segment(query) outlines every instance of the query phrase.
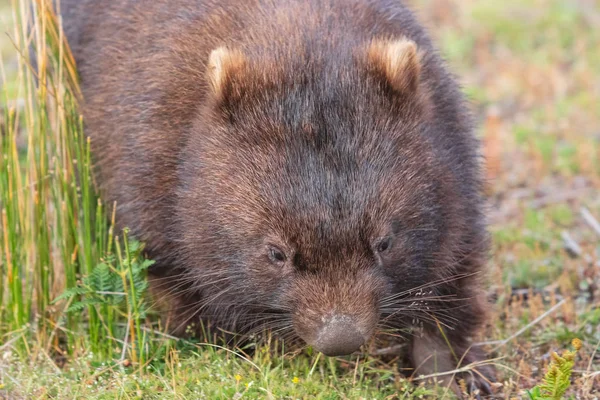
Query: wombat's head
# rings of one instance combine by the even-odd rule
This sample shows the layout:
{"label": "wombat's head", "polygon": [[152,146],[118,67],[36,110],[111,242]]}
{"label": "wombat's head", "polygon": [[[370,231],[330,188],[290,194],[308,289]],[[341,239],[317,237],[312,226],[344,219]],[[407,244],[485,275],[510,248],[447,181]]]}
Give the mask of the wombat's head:
{"label": "wombat's head", "polygon": [[[310,53],[297,65],[284,56],[252,55],[238,50],[219,48],[212,52],[208,67],[209,101],[194,126],[182,164],[179,212],[182,260],[202,297],[200,312],[232,330],[245,331],[263,325],[278,331],[288,330],[327,355],[348,354],[358,349],[375,331],[398,295],[445,275],[463,224],[456,210],[463,206],[453,178],[427,137],[442,125],[432,108],[426,83],[422,81],[422,57],[412,41],[375,41],[355,51],[334,54]],[[398,321],[405,315],[396,311]]]}

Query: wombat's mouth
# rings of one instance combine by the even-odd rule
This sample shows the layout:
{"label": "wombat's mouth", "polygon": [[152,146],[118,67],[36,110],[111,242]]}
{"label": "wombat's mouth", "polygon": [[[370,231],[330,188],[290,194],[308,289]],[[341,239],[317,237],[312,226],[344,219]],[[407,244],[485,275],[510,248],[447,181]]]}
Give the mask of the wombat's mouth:
{"label": "wombat's mouth", "polygon": [[340,314],[335,314],[324,320],[315,337],[313,340],[306,340],[308,344],[312,345],[316,350],[328,356],[336,356],[347,355],[359,350],[369,337],[362,332],[356,319],[350,315]]}

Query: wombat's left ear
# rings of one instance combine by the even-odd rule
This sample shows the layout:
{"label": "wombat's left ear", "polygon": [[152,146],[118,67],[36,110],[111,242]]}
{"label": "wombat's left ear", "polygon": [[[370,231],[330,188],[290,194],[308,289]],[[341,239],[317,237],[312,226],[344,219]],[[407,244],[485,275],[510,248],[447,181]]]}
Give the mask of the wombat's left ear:
{"label": "wombat's left ear", "polygon": [[219,100],[226,100],[231,94],[232,85],[234,78],[242,73],[243,68],[246,63],[246,59],[243,53],[238,50],[219,47],[212,51],[209,57],[208,68],[208,80],[212,90]]}
{"label": "wombat's left ear", "polygon": [[368,46],[368,60],[371,66],[384,75],[391,87],[396,91],[403,94],[410,94],[418,90],[421,71],[421,56],[416,44],[412,40],[406,39],[398,39],[396,40],[375,40]]}

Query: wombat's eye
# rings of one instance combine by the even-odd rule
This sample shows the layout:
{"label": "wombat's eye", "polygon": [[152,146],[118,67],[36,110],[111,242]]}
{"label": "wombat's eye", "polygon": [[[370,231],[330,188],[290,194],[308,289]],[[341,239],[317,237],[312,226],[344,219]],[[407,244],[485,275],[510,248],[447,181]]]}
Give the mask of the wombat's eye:
{"label": "wombat's eye", "polygon": [[270,260],[274,263],[280,264],[285,262],[286,261],[286,257],[283,251],[275,247],[270,246],[268,250],[268,255]]}
{"label": "wombat's eye", "polygon": [[388,250],[391,246],[391,238],[388,237],[383,239],[378,243],[376,247],[376,251],[379,253],[383,253]]}

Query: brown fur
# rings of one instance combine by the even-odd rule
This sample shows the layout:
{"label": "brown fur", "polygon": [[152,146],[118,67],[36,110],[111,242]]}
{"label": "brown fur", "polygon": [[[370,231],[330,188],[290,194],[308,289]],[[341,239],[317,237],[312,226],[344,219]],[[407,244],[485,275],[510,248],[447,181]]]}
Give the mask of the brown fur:
{"label": "brown fur", "polygon": [[[174,332],[182,334],[187,324],[201,319],[233,332],[246,333],[265,326],[313,344],[334,315],[353,322],[358,335],[370,338],[380,327],[413,328],[411,359],[419,374],[456,367],[484,319],[485,304],[481,299],[479,276],[485,262],[488,243],[482,208],[480,170],[476,142],[462,95],[412,14],[400,2],[389,0],[293,0],[282,2],[263,0],[178,0],[160,1],[62,0],[64,24],[79,67],[85,103],[86,129],[91,138],[103,195],[107,201],[117,201],[119,222],[147,244],[148,254],[158,262],[152,273],[154,291],[170,301]],[[462,365],[481,357],[472,351],[462,361]],[[473,381],[486,389],[485,379],[475,373]],[[432,354],[444,358],[431,363]],[[453,348],[450,352],[440,329]]]}

